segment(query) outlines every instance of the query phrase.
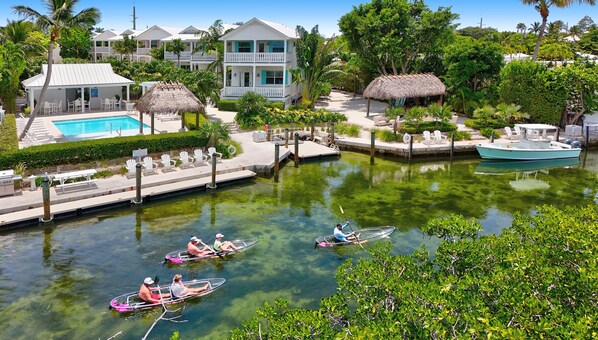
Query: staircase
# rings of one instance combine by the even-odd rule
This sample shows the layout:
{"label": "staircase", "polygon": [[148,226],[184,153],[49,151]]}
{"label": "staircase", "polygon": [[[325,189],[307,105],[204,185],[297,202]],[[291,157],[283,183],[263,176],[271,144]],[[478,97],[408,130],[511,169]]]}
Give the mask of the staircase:
{"label": "staircase", "polygon": [[229,133],[234,134],[239,132],[239,128],[237,123],[235,122],[227,122],[222,124],[227,127],[228,127],[229,131]]}

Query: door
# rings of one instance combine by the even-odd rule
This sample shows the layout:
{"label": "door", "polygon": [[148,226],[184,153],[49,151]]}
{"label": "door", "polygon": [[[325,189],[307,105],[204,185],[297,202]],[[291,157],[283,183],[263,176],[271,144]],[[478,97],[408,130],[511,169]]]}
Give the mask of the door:
{"label": "door", "polygon": [[244,72],[243,77],[243,86],[245,87],[249,87],[251,86],[250,77],[250,72]]}

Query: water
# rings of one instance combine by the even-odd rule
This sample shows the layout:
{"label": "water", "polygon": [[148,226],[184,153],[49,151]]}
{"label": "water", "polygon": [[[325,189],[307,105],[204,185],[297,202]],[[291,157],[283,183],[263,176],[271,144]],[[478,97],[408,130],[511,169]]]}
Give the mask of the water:
{"label": "water", "polygon": [[[67,139],[72,140],[88,139],[113,136],[118,135],[117,131],[123,135],[133,135],[137,133],[139,129],[139,121],[129,116],[114,116],[116,117],[111,117],[87,119],[83,119],[59,121],[53,121],[53,123]],[[143,129],[150,127],[144,124]]]}
{"label": "water", "polygon": [[[410,254],[423,244],[433,252],[439,241],[422,235],[418,228],[428,220],[453,212],[478,219],[484,227],[484,234],[500,233],[503,228],[510,225],[514,215],[533,213],[539,204],[565,205],[594,203],[597,196],[596,180],[588,174],[598,167],[598,155],[592,154],[580,165],[537,171],[529,170],[526,178],[543,182],[542,188],[519,191],[510,183],[517,181],[526,169],[516,169],[522,173],[476,174],[480,161],[474,160],[405,163],[378,159],[371,166],[367,155],[345,152],[341,159],[304,164],[295,169],[291,162],[282,169],[278,180],[258,178],[251,183],[219,188],[215,196],[202,192],[151,202],[141,206],[111,210],[43,227],[30,228],[0,235],[0,328],[6,339],[78,338],[105,339],[121,332],[117,339],[140,339],[160,314],[159,310],[122,314],[107,310],[110,299],[124,293],[137,290],[145,277],[158,275],[162,282],[168,282],[178,272],[185,278],[221,277],[228,280],[224,287],[211,295],[185,303],[181,319],[189,322],[176,324],[160,321],[151,334],[154,339],[168,338],[174,330],[180,330],[182,338],[224,339],[231,329],[253,316],[256,309],[281,297],[287,298],[292,306],[316,308],[320,299],[336,292],[335,269],[346,260],[368,255],[359,247],[343,247],[336,249],[314,249],[314,238],[331,233],[335,223],[349,217],[354,228],[382,225],[396,225],[397,229],[386,242],[392,242],[394,254]],[[214,260],[179,266],[162,265],[165,253],[184,247],[190,236],[197,235],[210,242],[219,231],[229,238],[259,238],[258,244],[247,251],[225,260]]]}

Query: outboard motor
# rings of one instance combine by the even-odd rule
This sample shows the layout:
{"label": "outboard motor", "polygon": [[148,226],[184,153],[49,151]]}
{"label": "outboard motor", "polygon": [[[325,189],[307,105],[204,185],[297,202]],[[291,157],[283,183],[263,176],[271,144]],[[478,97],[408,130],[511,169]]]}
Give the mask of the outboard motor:
{"label": "outboard motor", "polygon": [[570,143],[573,149],[574,148],[581,148],[581,142],[576,140],[574,141],[573,141]]}
{"label": "outboard motor", "polygon": [[564,143],[567,144],[571,145],[573,141],[572,139],[566,139],[565,138]]}

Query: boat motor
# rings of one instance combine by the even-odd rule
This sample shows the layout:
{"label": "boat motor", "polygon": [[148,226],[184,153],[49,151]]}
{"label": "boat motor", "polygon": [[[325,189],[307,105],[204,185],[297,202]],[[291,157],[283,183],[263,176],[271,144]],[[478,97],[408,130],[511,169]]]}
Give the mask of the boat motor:
{"label": "boat motor", "polygon": [[581,142],[576,140],[574,142],[573,140],[570,144],[572,148],[581,148]]}
{"label": "boat motor", "polygon": [[569,144],[570,146],[573,141],[572,139],[565,139],[564,142],[564,144]]}

